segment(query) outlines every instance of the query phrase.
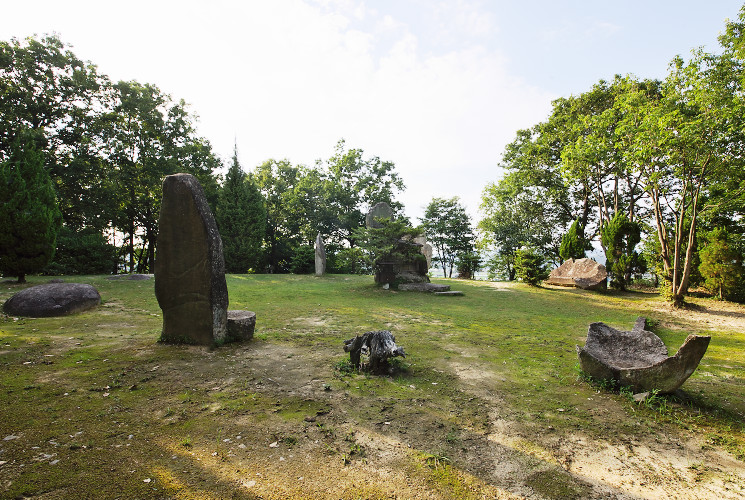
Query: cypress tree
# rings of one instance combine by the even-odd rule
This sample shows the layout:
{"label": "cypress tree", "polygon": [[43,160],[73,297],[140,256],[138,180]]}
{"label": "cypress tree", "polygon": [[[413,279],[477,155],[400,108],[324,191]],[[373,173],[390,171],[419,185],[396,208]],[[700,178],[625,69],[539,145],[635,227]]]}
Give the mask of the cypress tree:
{"label": "cypress tree", "polygon": [[225,260],[226,271],[230,273],[244,273],[252,269],[256,271],[261,262],[261,247],[265,232],[266,214],[262,196],[252,180],[242,171],[238,159],[236,146],[231,165],[227,173],[219,194],[216,210],[216,219],[223,243],[223,252]]}
{"label": "cypress tree", "polygon": [[24,283],[26,274],[39,271],[49,263],[54,254],[57,234],[61,225],[61,213],[57,204],[54,188],[50,177],[44,166],[44,156],[36,147],[31,133],[27,131],[20,134],[11,145],[8,156],[0,162],[0,269],[4,274],[18,276],[18,283]]}
{"label": "cypress tree", "polygon": [[559,252],[561,259],[565,261],[571,258],[577,259],[581,259],[585,257],[585,252],[592,248],[590,242],[584,238],[584,234],[583,230],[579,225],[579,221],[578,219],[573,222],[568,231],[562,238]]}

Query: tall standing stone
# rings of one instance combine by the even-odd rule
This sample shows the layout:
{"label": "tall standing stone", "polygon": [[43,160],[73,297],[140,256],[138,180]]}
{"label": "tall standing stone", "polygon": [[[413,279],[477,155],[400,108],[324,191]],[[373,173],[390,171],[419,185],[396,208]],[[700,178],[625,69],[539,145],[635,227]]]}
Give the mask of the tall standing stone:
{"label": "tall standing stone", "polygon": [[316,239],[315,246],[315,276],[322,276],[325,274],[326,266],[326,253],[324,244],[320,232],[319,232]]}
{"label": "tall standing stone", "polygon": [[222,344],[226,339],[226,330],[228,297],[221,240],[215,220],[207,202],[203,189],[195,177],[189,174],[168,175],[163,182],[163,196],[160,216],[155,267],[155,294],[163,313],[163,328],[161,340],[170,343],[185,343],[207,345]]}

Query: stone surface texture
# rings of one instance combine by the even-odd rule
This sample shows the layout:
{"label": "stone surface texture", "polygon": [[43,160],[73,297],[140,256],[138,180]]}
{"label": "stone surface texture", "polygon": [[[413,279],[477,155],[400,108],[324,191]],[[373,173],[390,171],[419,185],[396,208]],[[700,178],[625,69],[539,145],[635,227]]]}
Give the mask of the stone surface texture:
{"label": "stone surface texture", "polygon": [[323,276],[325,273],[327,260],[326,259],[326,253],[324,243],[320,232],[319,232],[316,239],[315,246],[315,276]]}
{"label": "stone surface texture", "polygon": [[370,209],[366,216],[366,226],[369,228],[381,228],[382,226],[379,222],[374,219],[378,218],[384,218],[393,219],[393,210],[387,203],[383,202],[379,202]]}
{"label": "stone surface texture", "polygon": [[47,317],[67,315],[88,310],[98,305],[101,299],[100,294],[92,285],[79,283],[48,283],[27,288],[15,294],[4,303],[3,310],[6,314],[17,316],[32,317]]}
{"label": "stone surface texture", "polygon": [[604,266],[589,258],[581,259],[570,259],[566,261],[560,266],[551,271],[549,278],[544,282],[547,284],[565,286],[573,286],[585,289],[606,289],[607,272]]}
{"label": "stone surface texture", "polygon": [[675,356],[668,356],[668,350],[662,340],[653,333],[644,329],[643,318],[639,318],[631,332],[617,330],[599,322],[590,324],[587,339],[584,348],[577,347],[581,367],[583,371],[598,380],[610,380],[618,382],[622,386],[631,386],[635,392],[641,392],[657,390],[661,393],[671,393],[678,389],[695,370],[706,351],[710,340],[709,336],[689,335]]}
{"label": "stone surface texture", "polygon": [[256,321],[256,315],[253,311],[233,310],[229,310],[227,314],[227,342],[237,342],[249,340],[253,337]]}
{"label": "stone surface texture", "polygon": [[195,177],[189,174],[176,174],[165,177],[164,181],[155,266],[155,294],[163,313],[163,328],[161,340],[170,343],[186,343],[206,345],[223,344],[227,339],[227,309],[228,299],[221,239],[212,213],[207,203],[203,189]]}

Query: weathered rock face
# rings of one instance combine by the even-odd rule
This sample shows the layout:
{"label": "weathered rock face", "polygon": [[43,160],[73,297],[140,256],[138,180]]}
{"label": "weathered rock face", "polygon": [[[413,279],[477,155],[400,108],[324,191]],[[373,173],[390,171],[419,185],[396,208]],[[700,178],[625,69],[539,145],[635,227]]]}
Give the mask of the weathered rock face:
{"label": "weathered rock face", "polygon": [[584,348],[577,347],[582,370],[596,379],[616,381],[622,386],[631,386],[635,392],[651,391],[655,389],[662,393],[671,393],[678,389],[695,370],[706,351],[711,337],[705,336],[689,335],[675,356],[669,357],[667,348],[661,339],[652,332],[644,330],[644,321],[641,317],[630,332],[617,330],[602,323],[593,323],[589,326],[587,340]]}
{"label": "weathered rock face", "polygon": [[549,278],[544,282],[547,284],[565,286],[575,286],[584,289],[606,289],[607,272],[604,266],[589,258],[577,259],[569,259],[557,268],[551,271]]}
{"label": "weathered rock face", "polygon": [[31,287],[18,292],[5,302],[3,310],[6,314],[17,316],[34,317],[45,317],[60,316],[84,311],[97,306],[100,302],[101,298],[97,290],[92,285],[77,283],[49,283]]}
{"label": "weathered rock face", "polygon": [[390,219],[393,218],[393,210],[387,203],[383,202],[379,202],[371,208],[369,212],[366,215],[366,226],[369,228],[381,228],[382,226],[379,222],[374,219],[379,218],[386,218]]}
{"label": "weathered rock face", "polygon": [[326,253],[324,244],[320,232],[319,232],[316,239],[315,246],[315,276],[322,276],[325,274],[326,264]]}
{"label": "weathered rock face", "polygon": [[227,309],[228,299],[221,239],[212,213],[207,203],[203,189],[195,177],[188,174],[176,174],[165,177],[163,184],[163,197],[160,216],[155,267],[155,294],[163,313],[163,328],[161,340],[165,342],[209,345],[225,343],[227,334]]}

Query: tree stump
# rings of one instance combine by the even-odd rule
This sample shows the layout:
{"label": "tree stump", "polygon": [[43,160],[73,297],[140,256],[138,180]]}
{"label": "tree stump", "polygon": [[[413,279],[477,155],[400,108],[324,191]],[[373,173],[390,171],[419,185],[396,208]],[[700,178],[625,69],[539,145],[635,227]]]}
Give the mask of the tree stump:
{"label": "tree stump", "polygon": [[403,347],[396,345],[394,336],[388,330],[380,330],[367,332],[348,340],[344,341],[344,351],[350,353],[350,361],[356,369],[359,369],[361,364],[361,356],[363,352],[369,355],[367,366],[368,370],[374,373],[384,373],[389,371],[389,358],[400,356],[405,358],[405,353]]}

